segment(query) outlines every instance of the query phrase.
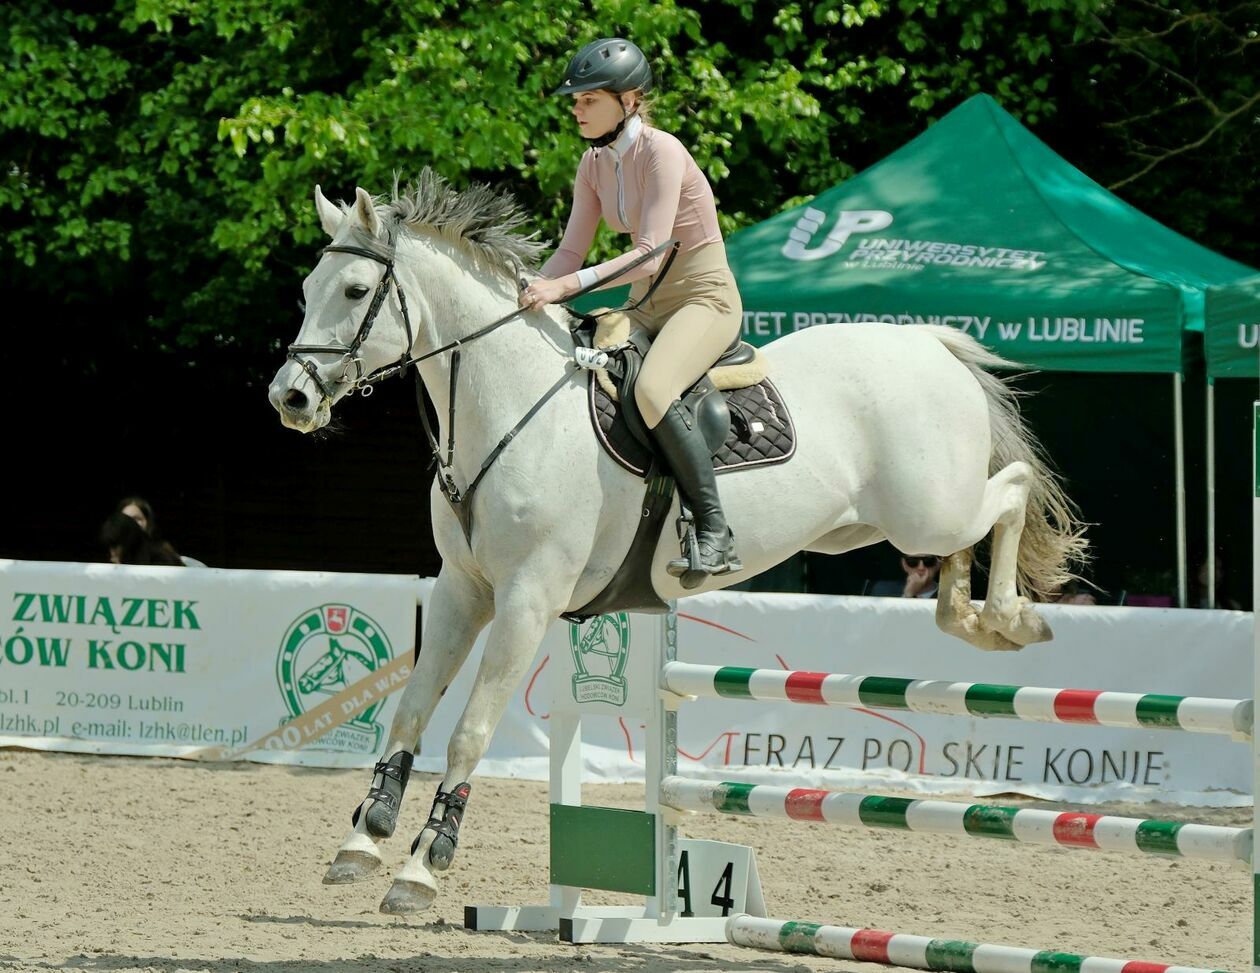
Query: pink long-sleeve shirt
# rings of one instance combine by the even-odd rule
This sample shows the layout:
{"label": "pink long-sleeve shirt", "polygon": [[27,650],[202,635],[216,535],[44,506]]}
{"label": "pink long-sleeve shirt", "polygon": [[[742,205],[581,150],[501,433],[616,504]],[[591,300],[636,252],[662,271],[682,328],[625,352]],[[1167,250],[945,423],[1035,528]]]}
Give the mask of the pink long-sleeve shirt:
{"label": "pink long-sleeve shirt", "polygon": [[[712,188],[683,144],[672,135],[643,124],[637,116],[632,116],[621,136],[609,147],[587,149],[580,162],[575,180],[572,210],[561,245],[540,270],[543,277],[557,278],[579,271],[590,248],[601,216],[616,232],[631,233],[635,246],[627,252],[580,272],[583,285],[594,279],[607,280],[620,269],[672,237],[679,240],[683,253],[721,240]],[[614,287],[653,275],[658,270],[663,254],[609,282]]]}

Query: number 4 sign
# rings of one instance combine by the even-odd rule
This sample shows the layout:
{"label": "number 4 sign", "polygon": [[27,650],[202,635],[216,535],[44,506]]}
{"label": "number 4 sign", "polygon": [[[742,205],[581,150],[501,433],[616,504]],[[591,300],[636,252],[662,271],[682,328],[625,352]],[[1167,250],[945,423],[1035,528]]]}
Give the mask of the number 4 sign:
{"label": "number 4 sign", "polygon": [[754,851],[746,846],[708,840],[682,839],[680,843],[678,879],[678,907],[680,916],[724,918],[739,913],[760,917],[767,917]]}

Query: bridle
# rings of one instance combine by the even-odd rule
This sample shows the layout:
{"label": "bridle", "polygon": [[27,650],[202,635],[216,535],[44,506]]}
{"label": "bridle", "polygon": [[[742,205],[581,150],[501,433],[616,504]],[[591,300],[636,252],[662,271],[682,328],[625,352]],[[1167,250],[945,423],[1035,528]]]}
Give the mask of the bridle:
{"label": "bridle", "polygon": [[[303,355],[326,353],[339,354],[343,357],[337,364],[343,366],[338,382],[352,381],[348,395],[360,390],[365,397],[371,394],[377,373],[364,376],[362,359],[358,357],[358,351],[367,339],[391,288],[396,291],[407,335],[407,343],[396,367],[405,367],[414,341],[414,336],[404,292],[394,273],[395,246],[364,238],[363,245],[329,245],[320,251],[321,257],[329,252],[347,253],[367,258],[383,264],[385,269],[357,331],[349,346],[331,342],[325,345],[292,344],[288,347],[287,358],[296,362],[310,378],[326,402],[331,406],[333,393],[321,378],[316,365]],[[347,378],[352,366],[356,373],[353,381]]]}
{"label": "bridle", "polygon": [[[348,346],[331,342],[325,345],[291,344],[286,357],[296,362],[311,379],[330,408],[334,395],[319,376],[317,366],[303,354],[340,354],[341,376],[337,381],[351,383],[347,395],[358,391],[366,398],[377,382],[404,374],[412,366],[453,350],[449,379],[448,438],[444,456],[425,409],[423,380],[418,368],[415,373],[417,402],[423,427],[438,468],[437,483],[463,526],[466,539],[471,545],[471,499],[476,488],[499,455],[539,410],[568,382],[574,362],[570,361],[558,380],[535,403],[492,450],[467,488],[461,493],[452,476],[454,455],[457,381],[462,346],[488,334],[518,317],[524,309],[518,308],[470,334],[417,357],[410,357],[414,336],[404,292],[394,273],[396,248],[391,244],[364,237],[361,244],[329,245],[321,250],[321,255],[332,252],[346,253],[371,259],[385,268],[355,337]],[[365,374],[358,351],[365,342],[391,289],[396,291],[408,341],[398,361]],[[606,285],[668,249],[668,253],[647,292],[633,304],[585,316],[593,319],[615,311],[635,310],[648,300],[664,279],[677,254],[680,242],[672,238],[631,262],[610,277],[596,281],[569,296],[569,301]],[[352,380],[347,377],[352,366],[356,373]]]}

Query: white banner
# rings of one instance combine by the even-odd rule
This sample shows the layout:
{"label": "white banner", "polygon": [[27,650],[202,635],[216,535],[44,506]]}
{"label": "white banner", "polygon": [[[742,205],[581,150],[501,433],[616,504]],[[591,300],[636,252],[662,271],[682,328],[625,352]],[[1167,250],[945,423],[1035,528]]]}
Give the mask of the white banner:
{"label": "white banner", "polygon": [[371,764],[378,755],[414,656],[416,604],[422,584],[414,577],[283,571],[237,571],[0,560],[0,744],[89,753],[221,758],[247,754],[251,760],[335,767]]}
{"label": "white banner", "polygon": [[[0,745],[100,753],[245,759],[336,767],[371,765],[378,757],[414,652],[414,605],[432,589],[432,581],[398,576],[155,568],[0,560]],[[691,776],[870,790],[890,785],[923,793],[1019,794],[1081,802],[1123,799],[1242,806],[1251,800],[1249,746],[1216,735],[938,716],[898,711],[703,699],[683,706],[679,720],[680,772]],[[1250,612],[1040,605],[1056,631],[1055,641],[1016,652],[981,652],[935,629],[932,601],[719,592],[682,601],[678,626],[679,659],[695,663],[1032,686],[1237,698],[1250,697],[1252,620]],[[552,708],[552,657],[580,655],[586,673],[565,691],[605,702],[610,716],[583,720],[585,776],[594,781],[638,780],[643,774],[644,725],[634,708],[639,668],[662,623],[661,617],[637,615],[551,628],[477,772],[481,775],[547,779],[547,720]],[[468,696],[484,642],[484,634],[425,731],[417,768],[440,773],[445,766],[447,742]]]}
{"label": "white banner", "polygon": [[[679,772],[689,776],[872,791],[886,786],[923,793],[1017,794],[1075,802],[1158,800],[1199,805],[1247,805],[1251,799],[1250,746],[1211,734],[926,715],[914,712],[723,700],[702,700],[683,705],[679,718]],[[983,652],[941,633],[933,623],[934,601],[919,600],[716,592],[679,603],[678,659],[694,663],[1031,686],[1236,698],[1250,697],[1252,614],[1242,612],[1049,605],[1039,607],[1054,628],[1056,640],[1014,652]],[[650,646],[660,617],[635,615],[576,628],[559,623],[549,631],[530,675],[509,708],[480,773],[546,779],[546,720],[550,711],[548,669],[553,653],[571,654],[586,639],[585,659],[608,660],[624,645],[631,659]],[[585,777],[603,782],[642,779],[644,728],[615,691],[587,679],[571,691],[607,695],[609,718],[583,721]],[[471,685],[471,666],[453,683],[424,738],[423,770],[441,771],[446,742]]]}

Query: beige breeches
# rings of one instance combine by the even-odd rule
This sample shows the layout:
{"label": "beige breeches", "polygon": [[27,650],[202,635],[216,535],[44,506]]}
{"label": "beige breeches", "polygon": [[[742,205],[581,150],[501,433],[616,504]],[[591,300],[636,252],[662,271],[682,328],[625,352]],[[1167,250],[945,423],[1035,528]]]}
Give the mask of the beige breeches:
{"label": "beige breeches", "polygon": [[[742,301],[726,261],[724,245],[716,242],[677,256],[666,277],[647,303],[630,315],[633,324],[655,334],[635,388],[636,402],[649,428],[655,428],[670,404],[703,375],[740,334],[742,322]],[[632,304],[650,287],[650,279],[634,282],[629,293]]]}

